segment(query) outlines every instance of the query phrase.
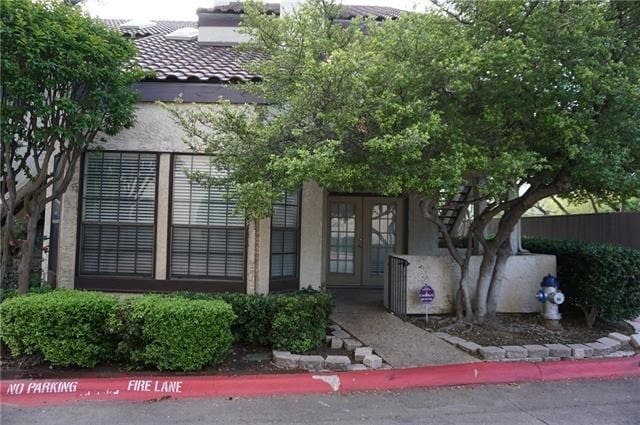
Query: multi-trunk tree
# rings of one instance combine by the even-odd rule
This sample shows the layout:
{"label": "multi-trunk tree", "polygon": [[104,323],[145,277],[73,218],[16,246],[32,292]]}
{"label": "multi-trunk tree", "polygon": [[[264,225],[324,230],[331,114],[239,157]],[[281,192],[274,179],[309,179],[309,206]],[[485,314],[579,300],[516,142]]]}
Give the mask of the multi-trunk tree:
{"label": "multi-trunk tree", "polygon": [[[31,259],[37,234],[37,223],[46,204],[65,192],[83,152],[98,145],[102,134],[112,135],[133,123],[135,98],[130,86],[143,76],[133,61],[136,53],[134,44],[66,2],[56,1],[2,0],[0,25],[1,49],[1,90],[2,110],[0,116],[1,133],[2,209],[3,231],[0,276],[4,287],[11,245],[20,249],[18,292],[24,294],[28,290]],[[13,225],[17,211],[24,212],[27,222],[27,237],[23,240],[15,240]]]}
{"label": "multi-trunk tree", "polygon": [[[457,307],[458,316],[481,322],[495,314],[507,259],[514,252],[510,236],[522,214],[542,199],[552,195],[595,196],[601,199],[625,198],[640,192],[640,71],[637,3],[577,1],[509,1],[495,2],[451,1],[427,14],[408,13],[396,20],[362,20],[345,27],[338,22],[339,7],[331,2],[316,0],[307,3],[295,14],[280,18],[265,14],[257,3],[248,5],[243,26],[253,41],[242,47],[260,53],[261,60],[246,64],[262,76],[262,82],[245,87],[269,101],[269,107],[171,109],[190,137],[194,149],[210,153],[213,161],[229,170],[239,203],[249,217],[263,217],[284,188],[294,188],[311,179],[326,188],[380,193],[386,195],[421,194],[424,217],[437,225],[461,271]],[[465,202],[474,207],[466,249],[455,248],[450,230],[437,213],[464,185],[473,189]],[[469,291],[469,262],[475,244],[482,245],[483,256],[475,293]],[[499,219],[496,235],[486,235],[487,224]]]}

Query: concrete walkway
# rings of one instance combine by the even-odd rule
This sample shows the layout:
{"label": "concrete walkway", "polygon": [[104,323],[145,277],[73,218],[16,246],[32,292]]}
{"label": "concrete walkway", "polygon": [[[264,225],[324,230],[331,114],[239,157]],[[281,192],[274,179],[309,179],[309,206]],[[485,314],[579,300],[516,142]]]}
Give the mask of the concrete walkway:
{"label": "concrete walkway", "polygon": [[477,362],[478,360],[425,331],[409,323],[403,321],[385,310],[382,303],[383,296],[382,289],[333,289],[332,293],[336,296],[336,307],[332,319],[347,331],[366,345],[370,347],[388,363],[392,366],[398,368],[431,365]]}

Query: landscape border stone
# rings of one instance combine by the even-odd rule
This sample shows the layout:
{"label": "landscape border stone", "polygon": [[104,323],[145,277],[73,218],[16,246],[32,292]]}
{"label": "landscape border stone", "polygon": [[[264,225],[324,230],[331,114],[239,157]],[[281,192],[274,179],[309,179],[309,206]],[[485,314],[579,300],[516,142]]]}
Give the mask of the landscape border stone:
{"label": "landscape border stone", "polygon": [[376,369],[390,369],[393,367],[385,362],[380,356],[375,354],[372,347],[367,347],[360,341],[355,338],[337,324],[328,325],[328,333],[324,340],[331,349],[344,349],[353,353],[354,361],[353,363],[350,357],[342,354],[328,354],[324,357],[320,355],[307,355],[295,354],[288,351],[283,351],[273,350],[272,355],[272,360],[274,365],[279,368],[286,369],[304,369],[310,371],[322,371],[326,370],[341,371],[356,371]]}
{"label": "landscape border stone", "polygon": [[640,332],[629,336],[616,332],[612,332],[608,336],[600,338],[596,341],[579,344],[533,344],[504,346],[500,347],[494,346],[484,346],[444,332],[432,332],[432,334],[464,351],[475,355],[486,361],[494,362],[499,361],[503,362],[522,361],[535,362],[548,361],[593,359],[604,358],[620,358],[632,356],[640,349]]}

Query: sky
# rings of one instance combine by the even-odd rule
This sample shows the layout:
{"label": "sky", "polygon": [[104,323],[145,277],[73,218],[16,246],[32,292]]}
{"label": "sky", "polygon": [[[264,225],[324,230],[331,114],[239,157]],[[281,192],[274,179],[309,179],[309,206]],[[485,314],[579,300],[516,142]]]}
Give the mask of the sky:
{"label": "sky", "polygon": [[[210,0],[85,0],[82,7],[94,17],[105,18],[150,19],[178,20],[197,21],[197,16],[195,12],[198,7],[209,7],[213,6],[214,1]],[[405,10],[424,10],[425,6],[430,1],[424,0],[343,0],[343,4],[361,4],[393,7]],[[269,0],[276,3],[276,0]]]}

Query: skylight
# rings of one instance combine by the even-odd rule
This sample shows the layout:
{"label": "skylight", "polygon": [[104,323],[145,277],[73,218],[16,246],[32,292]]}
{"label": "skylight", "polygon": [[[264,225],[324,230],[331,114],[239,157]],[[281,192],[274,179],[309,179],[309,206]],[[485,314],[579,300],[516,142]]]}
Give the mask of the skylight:
{"label": "skylight", "polygon": [[152,21],[144,20],[139,20],[133,19],[135,20],[130,20],[120,25],[121,29],[135,30],[139,30],[148,28],[152,27],[156,25],[156,22]]}
{"label": "skylight", "polygon": [[198,36],[198,28],[186,27],[185,28],[181,28],[174,31],[170,33],[165,35],[165,38],[169,40],[185,41],[189,41],[196,40]]}

